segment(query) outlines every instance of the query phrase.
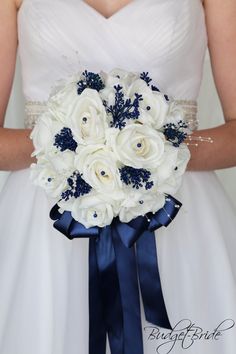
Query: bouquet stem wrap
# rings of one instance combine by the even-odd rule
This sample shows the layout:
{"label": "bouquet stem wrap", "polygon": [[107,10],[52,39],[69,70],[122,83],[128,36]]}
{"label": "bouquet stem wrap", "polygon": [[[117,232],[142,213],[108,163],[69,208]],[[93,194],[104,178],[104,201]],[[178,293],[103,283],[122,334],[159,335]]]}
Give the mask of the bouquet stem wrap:
{"label": "bouquet stem wrap", "polygon": [[146,320],[155,325],[171,329],[163,297],[159,272],[154,231],[163,226],[167,227],[177,214],[182,204],[171,196],[167,197],[164,207],[155,213],[149,213],[144,216],[139,216],[128,223],[122,223],[118,218],[114,218],[111,224],[103,228],[97,227],[86,228],[80,223],[73,219],[70,212],[66,211],[62,214],[59,213],[59,207],[55,204],[50,213],[51,219],[55,220],[54,227],[70,239],[89,237],[89,354],[106,354],[106,334],[108,336],[111,354],[143,354],[143,345],[139,293],[139,285],[143,303]]}

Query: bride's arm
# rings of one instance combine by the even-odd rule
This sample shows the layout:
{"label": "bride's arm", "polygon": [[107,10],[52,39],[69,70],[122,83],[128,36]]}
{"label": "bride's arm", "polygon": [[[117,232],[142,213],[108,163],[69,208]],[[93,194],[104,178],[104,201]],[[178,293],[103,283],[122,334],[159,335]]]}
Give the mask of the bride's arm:
{"label": "bride's arm", "polygon": [[192,156],[188,166],[188,170],[212,170],[236,166],[236,0],[204,0],[204,4],[206,16],[206,22],[209,42],[208,44],[214,79],[221,103],[225,120],[225,124],[215,128],[197,131],[192,135],[210,137],[214,140],[213,144],[201,142],[198,147],[190,146]]}
{"label": "bride's arm", "polygon": [[0,3],[0,94],[0,170],[16,170],[28,167],[33,160],[30,156],[33,150],[33,146],[31,141],[29,138],[30,130],[24,129],[9,129],[3,128],[4,120],[12,86],[15,67],[17,44],[17,5],[14,0],[1,0]]}

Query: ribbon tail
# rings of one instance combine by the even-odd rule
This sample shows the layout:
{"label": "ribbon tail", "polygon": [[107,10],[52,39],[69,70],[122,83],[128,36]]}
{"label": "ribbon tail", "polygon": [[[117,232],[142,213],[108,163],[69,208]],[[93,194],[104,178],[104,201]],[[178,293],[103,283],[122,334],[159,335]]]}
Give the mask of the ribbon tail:
{"label": "ribbon tail", "polygon": [[106,330],[104,318],[103,313],[103,308],[101,290],[99,279],[97,260],[96,253],[96,245],[97,239],[93,238],[90,238],[89,243],[89,354],[106,354]]}
{"label": "ribbon tail", "polygon": [[[99,276],[101,288],[101,293],[105,323],[108,336],[111,354],[124,354],[124,336],[123,315],[119,281],[117,272],[115,252],[111,232],[112,234],[111,227],[108,226],[101,229],[100,236],[96,245],[96,249],[99,272]],[[96,354],[102,354],[104,353],[96,350]]]}
{"label": "ribbon tail", "polygon": [[141,292],[143,301],[145,316],[147,321],[151,323],[164,328],[171,329],[171,327],[168,316],[163,296],[159,271],[158,264],[155,236],[154,232],[144,231],[142,235],[138,240],[136,244],[136,249],[138,268],[138,272]]}
{"label": "ribbon tail", "polygon": [[136,259],[134,246],[129,248],[125,247],[115,226],[112,230],[112,234],[116,258],[122,304],[124,332],[124,351],[121,353],[128,354],[143,354],[143,348],[142,331],[141,322],[140,305],[139,294]]}

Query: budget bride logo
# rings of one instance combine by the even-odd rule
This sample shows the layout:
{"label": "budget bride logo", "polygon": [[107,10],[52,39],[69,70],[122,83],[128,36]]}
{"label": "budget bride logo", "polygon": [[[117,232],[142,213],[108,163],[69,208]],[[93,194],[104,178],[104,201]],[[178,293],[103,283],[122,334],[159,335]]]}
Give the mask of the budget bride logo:
{"label": "budget bride logo", "polygon": [[235,321],[232,319],[225,319],[220,323],[212,330],[208,330],[204,329],[188,319],[183,319],[176,324],[171,331],[162,330],[158,327],[152,326],[144,326],[144,332],[146,336],[146,340],[154,342],[156,351],[157,354],[168,354],[172,352],[177,345],[180,345],[182,349],[187,351],[190,348],[197,342],[207,341],[209,342],[221,340],[226,333],[235,328]]}

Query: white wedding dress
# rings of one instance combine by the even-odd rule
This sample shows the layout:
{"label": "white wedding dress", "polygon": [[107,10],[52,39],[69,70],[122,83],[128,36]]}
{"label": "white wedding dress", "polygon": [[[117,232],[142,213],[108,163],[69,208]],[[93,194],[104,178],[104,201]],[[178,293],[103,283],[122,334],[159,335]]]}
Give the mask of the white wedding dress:
{"label": "white wedding dress", "polygon": [[[204,12],[201,0],[134,0],[107,19],[82,0],[24,0],[18,15],[19,52],[22,66],[23,88],[26,100],[45,102],[55,81],[79,70],[86,69],[97,72],[101,70],[107,71],[117,67],[133,71],[148,71],[157,85],[176,99],[196,100],[199,93],[207,42]],[[0,197],[0,354],[88,354],[88,239],[75,239],[71,241],[55,230],[49,217],[51,202],[41,188],[31,185],[28,168],[10,174]],[[167,309],[172,326],[184,319],[190,320],[205,331],[213,332],[220,323],[227,319],[236,320],[236,222],[233,208],[226,196],[214,172],[187,172],[177,197],[183,204],[179,214],[169,227],[158,230],[156,237],[162,286]],[[179,340],[172,349],[171,354],[234,354],[236,350],[236,326],[223,332],[218,340],[197,339],[189,349],[184,350]],[[144,354],[155,354],[158,346],[167,340],[151,340],[147,337],[150,332],[142,311]]]}

